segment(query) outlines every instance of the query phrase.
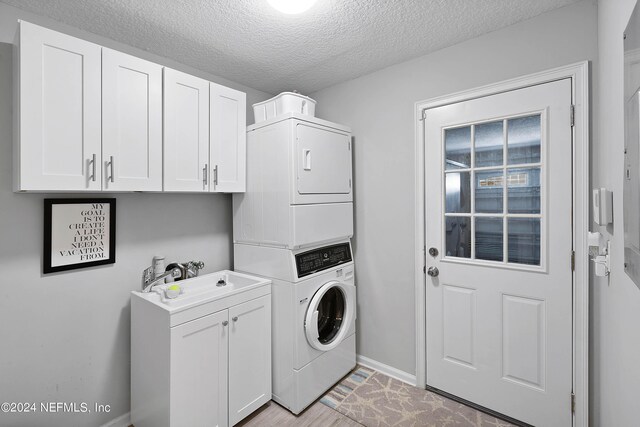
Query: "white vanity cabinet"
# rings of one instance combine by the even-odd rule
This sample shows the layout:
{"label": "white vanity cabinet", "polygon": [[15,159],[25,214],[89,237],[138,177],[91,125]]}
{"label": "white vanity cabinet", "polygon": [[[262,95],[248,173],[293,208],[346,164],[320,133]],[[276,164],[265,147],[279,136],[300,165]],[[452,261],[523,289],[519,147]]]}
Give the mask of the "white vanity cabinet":
{"label": "white vanity cabinet", "polygon": [[164,307],[162,303],[152,302],[154,295],[133,293],[132,300],[131,422],[135,427],[188,426],[232,426],[263,405],[271,399],[271,308],[270,281],[264,281],[264,284],[246,291],[233,293],[210,301],[202,301],[185,308]]}
{"label": "white vanity cabinet", "polygon": [[101,155],[101,46],[25,22],[20,22],[14,49],[14,172],[14,191],[101,191],[101,169],[99,164]]}
{"label": "white vanity cabinet", "polygon": [[102,188],[106,191],[162,191],[162,66],[142,59],[109,49],[102,48]]}
{"label": "white vanity cabinet", "polygon": [[214,83],[210,83],[210,163],[212,170],[210,177],[210,191],[215,192],[237,193],[246,191],[246,94]]}

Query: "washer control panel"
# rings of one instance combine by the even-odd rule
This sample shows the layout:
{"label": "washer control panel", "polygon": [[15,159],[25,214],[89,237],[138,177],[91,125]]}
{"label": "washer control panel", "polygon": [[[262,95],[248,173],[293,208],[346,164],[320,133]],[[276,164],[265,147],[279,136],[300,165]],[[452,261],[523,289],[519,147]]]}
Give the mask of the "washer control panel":
{"label": "washer control panel", "polygon": [[352,256],[349,243],[343,243],[315,249],[295,255],[296,265],[298,278],[300,278],[352,261]]}

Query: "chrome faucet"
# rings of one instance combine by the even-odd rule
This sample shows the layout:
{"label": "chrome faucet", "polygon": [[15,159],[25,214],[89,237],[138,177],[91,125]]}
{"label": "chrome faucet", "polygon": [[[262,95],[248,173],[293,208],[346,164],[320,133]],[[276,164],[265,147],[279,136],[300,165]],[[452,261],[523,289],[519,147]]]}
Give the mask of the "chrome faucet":
{"label": "chrome faucet", "polygon": [[151,291],[155,286],[164,282],[164,279],[170,276],[174,278],[174,279],[180,277],[182,273],[179,268],[174,268],[166,272],[154,279],[146,281],[143,276],[142,292],[147,293]]}
{"label": "chrome faucet", "polygon": [[180,276],[174,277],[177,280],[183,280],[193,278],[198,276],[200,270],[204,269],[204,262],[200,261],[187,261],[189,262],[179,263],[175,262],[168,265],[167,267],[167,271],[174,269],[180,269]]}

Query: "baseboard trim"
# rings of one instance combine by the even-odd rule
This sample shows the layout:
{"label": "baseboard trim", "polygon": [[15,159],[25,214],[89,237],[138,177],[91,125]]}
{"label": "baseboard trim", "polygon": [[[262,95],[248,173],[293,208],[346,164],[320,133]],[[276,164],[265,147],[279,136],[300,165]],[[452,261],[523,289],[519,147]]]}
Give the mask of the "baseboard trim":
{"label": "baseboard trim", "polygon": [[126,413],[102,425],[101,427],[126,427],[130,426],[130,413]]}
{"label": "baseboard trim", "polygon": [[366,367],[373,369],[386,375],[416,387],[416,376],[382,363],[377,361],[358,354],[356,358],[357,363]]}

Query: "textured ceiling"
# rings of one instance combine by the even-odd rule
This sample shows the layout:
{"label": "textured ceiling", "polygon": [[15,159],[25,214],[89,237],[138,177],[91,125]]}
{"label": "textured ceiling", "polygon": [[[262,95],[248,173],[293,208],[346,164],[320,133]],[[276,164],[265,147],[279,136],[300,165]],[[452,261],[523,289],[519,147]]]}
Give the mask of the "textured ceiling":
{"label": "textured ceiling", "polygon": [[307,93],[443,48],[574,2],[574,0],[318,0],[312,9],[301,15],[284,15],[272,9],[264,0],[0,0],[16,7],[40,14],[99,35],[164,56],[185,64],[273,94],[286,90],[296,90]]}

